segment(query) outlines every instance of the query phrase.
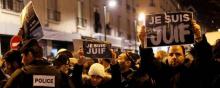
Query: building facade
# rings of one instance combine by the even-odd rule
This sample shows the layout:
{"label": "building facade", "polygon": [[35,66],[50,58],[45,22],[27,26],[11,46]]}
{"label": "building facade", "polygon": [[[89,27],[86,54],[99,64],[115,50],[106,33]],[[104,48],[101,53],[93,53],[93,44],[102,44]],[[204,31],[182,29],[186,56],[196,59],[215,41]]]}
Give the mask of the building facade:
{"label": "building facade", "polygon": [[[137,17],[139,13],[144,11],[146,14],[150,13],[154,13],[168,11],[173,11],[179,9],[177,2],[174,0],[115,0],[117,4],[113,7],[108,6],[110,0],[32,0],[36,13],[38,16],[42,26],[43,26],[44,36],[40,42],[45,50],[44,52],[45,56],[49,55],[53,52],[54,53],[61,48],[67,48],[72,50],[73,44],[72,45],[73,39],[80,39],[85,36],[86,37],[91,37],[104,41],[105,39],[105,33],[106,35],[106,40],[112,43],[113,48],[118,49],[116,48],[120,48],[123,50],[129,49],[136,50],[138,49],[136,34],[136,29]],[[0,12],[0,23],[1,29],[0,33],[1,43],[1,53],[3,53],[9,49],[9,44],[4,44],[6,40],[9,41],[12,35],[16,35],[19,29],[20,25],[20,13],[25,4],[31,0],[1,0],[0,5],[1,5]]]}

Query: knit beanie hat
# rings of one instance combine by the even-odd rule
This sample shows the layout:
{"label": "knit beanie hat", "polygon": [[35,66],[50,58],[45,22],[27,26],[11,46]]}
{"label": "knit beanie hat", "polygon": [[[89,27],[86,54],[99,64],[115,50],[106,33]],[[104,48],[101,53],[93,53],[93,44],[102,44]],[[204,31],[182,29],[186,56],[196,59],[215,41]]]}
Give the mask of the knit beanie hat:
{"label": "knit beanie hat", "polygon": [[95,64],[92,64],[88,72],[88,75],[91,75],[89,76],[93,75],[97,75],[103,77],[105,76],[105,70],[103,65],[98,63],[93,63]]}

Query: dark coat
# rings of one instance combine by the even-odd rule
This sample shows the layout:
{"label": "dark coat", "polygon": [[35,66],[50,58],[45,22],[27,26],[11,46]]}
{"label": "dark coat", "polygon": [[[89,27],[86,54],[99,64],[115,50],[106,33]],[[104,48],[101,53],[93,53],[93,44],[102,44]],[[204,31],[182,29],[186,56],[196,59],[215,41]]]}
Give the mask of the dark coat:
{"label": "dark coat", "polygon": [[56,67],[49,66],[49,63],[47,61],[43,60],[35,60],[29,65],[25,66],[20,69],[18,69],[13,73],[11,77],[7,82],[4,87],[5,88],[46,88],[48,87],[44,87],[34,86],[34,83],[32,82],[36,81],[36,77],[34,81],[34,77],[38,76],[45,77],[55,77],[54,80],[55,78],[54,85],[56,86],[51,88],[74,88],[73,84],[69,81],[67,76],[63,73],[55,68]]}
{"label": "dark coat", "polygon": [[4,84],[7,82],[7,78],[6,75],[2,70],[1,68],[0,71],[0,88],[3,88]]}
{"label": "dark coat", "polygon": [[204,35],[203,38],[204,39],[200,42],[195,44],[194,47],[194,60],[190,67],[185,66],[184,64],[175,68],[172,67],[167,64],[162,63],[155,60],[152,48],[148,48],[144,49],[140,47],[140,55],[142,59],[143,60],[141,64],[145,64],[147,68],[143,68],[156,80],[157,87],[160,88],[208,88],[206,87],[207,85],[208,75],[206,71],[210,70],[209,66],[207,66],[211,60],[212,54],[212,47],[208,44],[206,39]]}

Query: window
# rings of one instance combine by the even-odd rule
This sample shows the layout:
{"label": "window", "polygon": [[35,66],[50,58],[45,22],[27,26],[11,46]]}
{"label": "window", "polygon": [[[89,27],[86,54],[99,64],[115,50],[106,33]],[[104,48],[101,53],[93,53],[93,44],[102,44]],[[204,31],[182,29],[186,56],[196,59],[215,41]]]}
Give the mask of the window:
{"label": "window", "polygon": [[154,0],[150,0],[149,6],[154,7],[155,7],[155,3]]}
{"label": "window", "polygon": [[118,37],[122,37],[123,36],[123,32],[119,31],[118,36]]}
{"label": "window", "polygon": [[130,28],[131,24],[129,19],[127,19],[127,28],[128,26],[127,31],[128,31],[127,35],[127,39],[130,40],[131,38],[131,26]]}
{"label": "window", "polygon": [[60,17],[61,19],[60,13],[61,12],[57,10],[57,0],[48,0],[48,19],[51,20],[56,21],[60,21],[61,20]]}
{"label": "window", "polygon": [[23,0],[1,0],[2,8],[8,10],[10,10],[16,12],[21,12],[24,6]]}
{"label": "window", "polygon": [[117,29],[118,37],[121,37],[120,29],[121,23],[120,19],[121,21],[121,16],[118,16],[117,19]]}
{"label": "window", "polygon": [[97,33],[101,33],[101,28],[102,28],[100,19],[100,15],[97,9],[95,7],[94,16],[94,31]]}
{"label": "window", "polygon": [[0,35],[0,41],[1,45],[0,43],[1,50],[1,54],[4,55],[10,48],[10,42],[11,36],[6,36],[2,35],[1,37]]}
{"label": "window", "polygon": [[131,40],[131,33],[129,33],[131,32],[127,33],[127,39],[130,40]]}
{"label": "window", "polygon": [[129,0],[126,0],[126,10],[128,14],[131,9],[131,7],[129,3]]}
{"label": "window", "polygon": [[80,27],[86,27],[87,21],[84,17],[84,7],[85,9],[83,1],[79,0],[77,2],[77,26]]}

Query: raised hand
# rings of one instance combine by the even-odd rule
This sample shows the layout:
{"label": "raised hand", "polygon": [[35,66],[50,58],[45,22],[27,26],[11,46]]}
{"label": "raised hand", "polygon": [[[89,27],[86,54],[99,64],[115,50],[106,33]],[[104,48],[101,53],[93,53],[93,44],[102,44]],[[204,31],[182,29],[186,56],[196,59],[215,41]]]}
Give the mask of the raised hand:
{"label": "raised hand", "polygon": [[192,20],[193,29],[195,37],[195,40],[198,41],[196,42],[201,41],[202,37],[201,32],[201,28],[199,24],[196,24],[198,23],[194,20]]}
{"label": "raised hand", "polygon": [[145,37],[146,35],[145,26],[142,26],[142,28],[141,26],[139,30],[138,28],[138,34],[137,34],[139,39],[141,43],[141,47],[144,47]]}

